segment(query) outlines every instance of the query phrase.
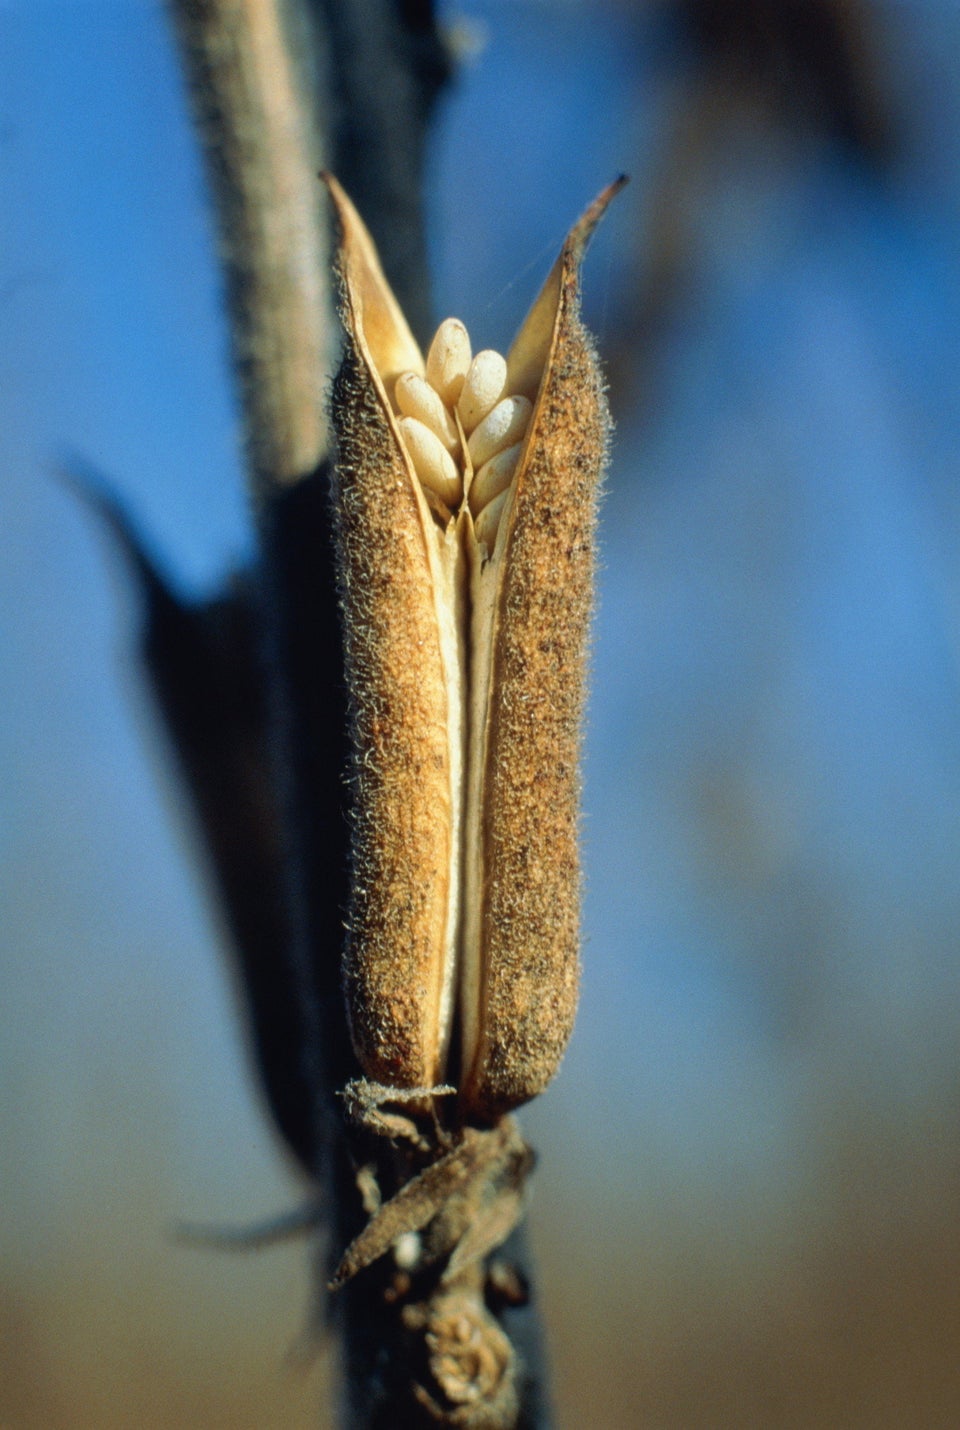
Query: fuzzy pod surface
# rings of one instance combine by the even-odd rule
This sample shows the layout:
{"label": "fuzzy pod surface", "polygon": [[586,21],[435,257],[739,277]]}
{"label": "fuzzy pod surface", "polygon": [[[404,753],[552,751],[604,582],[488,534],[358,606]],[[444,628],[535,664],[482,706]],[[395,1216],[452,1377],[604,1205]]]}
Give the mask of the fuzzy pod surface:
{"label": "fuzzy pod surface", "polygon": [[[436,345],[459,338],[462,325],[447,319],[425,360],[382,274],[373,242],[341,187],[327,176],[339,223],[343,358],[332,396],[338,456],[334,495],[353,745],[352,885],[344,960],[344,979],[354,1048],[367,1078],[398,1091],[456,1086],[460,1121],[492,1122],[542,1091],[557,1069],[573,1027],[579,978],[579,763],[594,575],[596,513],[610,422],[596,352],[579,316],[579,268],[592,231],[624,179],[605,189],[574,227],[507,356],[467,353],[455,381],[434,379],[442,399],[443,481],[429,442],[402,412],[438,365]],[[511,443],[487,486],[498,494],[482,510],[471,510],[471,433],[498,400],[513,404],[502,425]],[[517,412],[527,425],[516,442]],[[418,434],[415,452],[404,430]]]}

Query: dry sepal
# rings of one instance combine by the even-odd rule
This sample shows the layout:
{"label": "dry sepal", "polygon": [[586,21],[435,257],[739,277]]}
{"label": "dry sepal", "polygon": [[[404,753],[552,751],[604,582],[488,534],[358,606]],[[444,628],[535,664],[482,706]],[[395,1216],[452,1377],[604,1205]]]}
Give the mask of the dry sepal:
{"label": "dry sepal", "polygon": [[490,1123],[543,1090],[557,1068],[574,1022],[579,968],[578,764],[593,583],[596,507],[608,436],[608,417],[597,359],[579,317],[578,271],[588,239],[623,179],[606,189],[576,224],[506,358],[488,350],[472,356],[468,334],[455,318],[442,323],[424,359],[386,282],[371,238],[341,187],[327,177],[341,229],[340,260],[344,356],[332,399],[339,454],[334,496],[354,749],[353,877],[345,960],[345,982],[354,1047],[367,1079],[399,1092],[451,1084],[458,1090],[457,1124]]}

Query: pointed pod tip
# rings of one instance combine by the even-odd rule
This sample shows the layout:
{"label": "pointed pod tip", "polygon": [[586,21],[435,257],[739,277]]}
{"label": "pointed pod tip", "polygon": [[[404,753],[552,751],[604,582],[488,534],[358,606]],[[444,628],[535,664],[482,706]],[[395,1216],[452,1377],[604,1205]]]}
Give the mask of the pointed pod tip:
{"label": "pointed pod tip", "polygon": [[334,175],[326,169],[318,171],[318,177],[325,187],[333,204],[337,219],[343,232],[346,228],[351,219],[358,219],[351,201],[342,186]]}
{"label": "pointed pod tip", "polygon": [[330,193],[335,199],[345,195],[343,188],[334,174],[325,168],[318,171],[318,177]]}
{"label": "pointed pod tip", "polygon": [[576,288],[580,268],[592,235],[612,200],[628,182],[628,176],[621,173],[597,195],[568,233],[556,261],[517,335],[508,355],[508,366],[511,391],[535,398],[548,357],[560,308],[561,291],[566,284]]}
{"label": "pointed pod tip", "polygon": [[336,246],[345,283],[345,324],[353,326],[379,379],[391,389],[397,374],[408,370],[420,374],[423,370],[422,355],[383,271],[374,239],[344,188],[330,171],[320,170],[319,177],[326,187],[333,205],[339,232]]}
{"label": "pointed pod tip", "polygon": [[629,175],[621,173],[597,195],[574,226],[567,239],[566,249],[576,265],[581,262],[587,246],[596,228],[611,202],[629,182]]}

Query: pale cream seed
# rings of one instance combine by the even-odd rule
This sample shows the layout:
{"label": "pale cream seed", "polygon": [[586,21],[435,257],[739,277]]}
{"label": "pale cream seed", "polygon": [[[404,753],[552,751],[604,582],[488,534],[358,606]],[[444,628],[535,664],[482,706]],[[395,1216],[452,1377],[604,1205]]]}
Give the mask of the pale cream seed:
{"label": "pale cream seed", "polygon": [[466,375],[470,366],[472,349],[468,333],[463,323],[456,318],[448,318],[441,323],[431,343],[427,354],[425,368],[427,381],[449,407],[454,406],[460,396]]}
{"label": "pale cream seed", "polygon": [[478,516],[507,489],[515,473],[533,406],[525,396],[503,397],[508,371],[503,356],[492,350],[484,350],[471,360],[469,337],[462,322],[452,318],[439,325],[426,359],[426,380],[412,371],[401,374],[395,385],[395,401],[402,415],[399,425],[419,479],[453,511],[463,496],[463,475],[454,459],[460,456],[460,439],[450,407],[454,400],[465,432],[471,434],[467,447],[475,473],[470,492],[470,507],[478,521],[478,539],[487,539],[491,547],[504,502],[498,500],[495,514],[486,516],[481,528]]}
{"label": "pale cream seed", "polygon": [[397,379],[395,390],[396,403],[402,414],[420,421],[434,432],[453,457],[459,456],[460,442],[456,425],[447,407],[438,393],[425,379],[412,372],[406,372]]}
{"label": "pale cream seed", "polygon": [[462,496],[462,480],[460,471],[450,454],[433,431],[418,419],[405,416],[400,419],[399,425],[403,439],[421,483],[440,498],[451,510],[458,506]]}
{"label": "pale cream seed", "polygon": [[492,350],[483,350],[474,358],[466,375],[457,405],[457,409],[465,431],[469,435],[497,403],[503,394],[506,385],[507,369],[505,359],[498,353]]}
{"label": "pale cream seed", "polygon": [[476,470],[502,450],[520,441],[525,435],[532,411],[532,403],[524,396],[513,396],[502,399],[476,427],[469,439],[468,448],[472,464]]}
{"label": "pale cream seed", "polygon": [[487,547],[488,552],[492,552],[503,511],[511,495],[509,486],[484,507],[477,518],[475,524],[475,534],[477,542]]}
{"label": "pale cream seed", "polygon": [[483,511],[487,505],[509,486],[516,471],[523,445],[519,442],[495,455],[481,467],[474,477],[470,490],[470,507],[475,515]]}

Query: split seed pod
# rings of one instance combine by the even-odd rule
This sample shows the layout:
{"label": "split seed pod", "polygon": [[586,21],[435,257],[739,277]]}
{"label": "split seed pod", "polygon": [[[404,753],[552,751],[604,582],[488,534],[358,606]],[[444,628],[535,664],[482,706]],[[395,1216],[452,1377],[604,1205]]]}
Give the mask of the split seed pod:
{"label": "split seed pod", "polygon": [[[342,188],[327,176],[340,225],[341,312],[346,342],[332,400],[339,455],[334,494],[353,744],[352,888],[345,956],[345,984],[354,1048],[368,1080],[402,1091],[455,1084],[463,1119],[493,1120],[542,1091],[557,1068],[573,1026],[579,971],[579,752],[593,583],[596,509],[609,425],[598,361],[579,317],[578,271],[589,237],[623,179],[604,191],[575,226],[507,357],[505,386],[493,353],[481,353],[470,367],[467,335],[456,319],[443,323],[425,362],[382,272],[372,240]],[[497,495],[481,512],[469,499],[474,473],[467,439],[496,403],[512,398],[528,425],[518,440],[516,420],[500,424],[511,445],[484,484]],[[455,445],[446,425],[414,452],[405,439],[406,410],[423,380],[431,381],[460,437]]]}

